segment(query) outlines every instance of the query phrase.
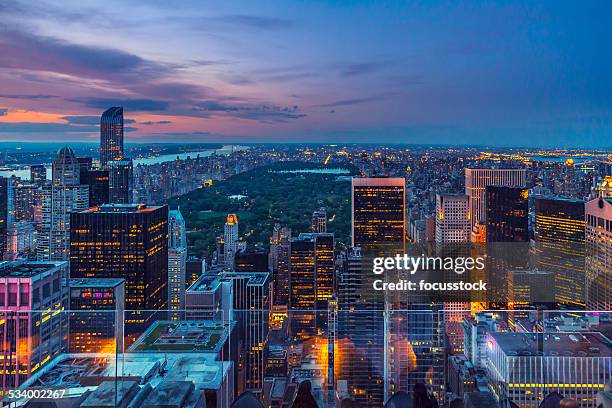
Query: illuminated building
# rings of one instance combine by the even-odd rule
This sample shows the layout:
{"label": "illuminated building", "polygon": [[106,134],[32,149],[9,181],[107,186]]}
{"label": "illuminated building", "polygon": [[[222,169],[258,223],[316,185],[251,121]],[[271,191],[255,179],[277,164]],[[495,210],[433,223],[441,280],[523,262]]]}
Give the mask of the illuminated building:
{"label": "illuminated building", "polygon": [[124,158],[120,160],[110,161],[106,165],[109,175],[109,202],[116,204],[127,204],[132,203],[133,197],[133,160]]}
{"label": "illuminated building", "polygon": [[5,260],[27,259],[30,255],[34,253],[36,248],[35,241],[36,231],[34,226],[31,222],[25,221],[17,221],[9,224],[6,250],[5,255]]}
{"label": "illuminated building", "polygon": [[206,260],[193,256],[189,256],[186,261],[186,283],[185,287],[187,288],[193,284],[206,270]]}
{"label": "illuminated building", "polygon": [[567,398],[572,398],[582,406],[590,406],[597,393],[602,390],[612,375],[612,358],[610,340],[598,332],[553,333],[495,332],[488,335],[487,343],[488,351],[488,373],[490,390],[498,400],[509,398],[520,407],[536,408],[548,393],[555,391]]}
{"label": "illuminated building", "polygon": [[81,211],[89,206],[89,196],[88,187],[80,184],[80,169],[78,161],[70,147],[63,147],[54,161],[52,167],[52,185],[42,187],[41,198],[42,217],[37,248],[37,259],[41,261],[54,260],[67,260],[69,255],[70,212]]}
{"label": "illuminated building", "polygon": [[492,313],[480,312],[474,317],[468,317],[463,321],[461,325],[464,332],[464,354],[473,364],[477,370],[485,370],[487,367],[487,356],[488,358],[487,342],[488,334],[497,331],[497,323],[495,318]]}
{"label": "illuminated building", "polygon": [[601,198],[612,198],[612,176],[605,176],[604,178],[599,185],[595,187],[595,191],[597,192],[597,196]]}
{"label": "illuminated building", "polygon": [[105,169],[108,162],[112,161],[121,160],[124,156],[123,146],[124,142],[124,130],[123,107],[111,107],[102,114],[100,122],[100,164],[103,169]]}
{"label": "illuminated building", "polygon": [[14,217],[15,221],[25,221],[34,222],[34,208],[40,200],[41,191],[39,186],[32,183],[24,183],[18,182],[13,184],[12,189]]}
{"label": "illuminated building", "polygon": [[266,250],[248,251],[244,250],[236,252],[234,259],[234,271],[239,272],[247,272],[268,271],[269,252]]}
{"label": "illuminated building", "polygon": [[184,218],[179,210],[169,210],[168,229],[168,292],[169,309],[176,311],[170,315],[172,319],[179,319],[184,315],[183,311],[185,307],[186,274],[187,246],[185,224]]}
{"label": "illuminated building", "polygon": [[326,210],[323,206],[320,209],[313,212],[312,216],[311,231],[314,233],[323,233],[327,232],[327,215]]}
{"label": "illuminated building", "polygon": [[35,184],[40,186],[47,183],[47,168],[43,165],[30,165],[30,181]]}
{"label": "illuminated building", "polygon": [[[319,330],[323,330],[326,326],[328,302],[331,298],[333,293],[334,261],[334,235],[327,233],[303,233],[291,241],[290,258],[290,308],[293,312],[291,322],[292,334],[296,337],[303,339],[315,336]],[[325,315],[319,315],[316,311],[325,311]]]}
{"label": "illuminated building", "polygon": [[0,177],[0,261],[3,259],[5,251],[7,250],[9,222],[9,202],[10,204],[9,195],[10,183],[8,178]]}
{"label": "illuminated building", "polygon": [[352,225],[351,238],[353,247],[360,247],[365,250],[371,248],[387,248],[404,250],[406,225],[405,215],[405,180],[401,178],[352,178]]}
{"label": "illuminated building", "polygon": [[67,307],[67,289],[63,283],[68,274],[68,262],[20,262],[0,262],[0,341],[4,346],[0,348],[0,390],[12,389],[17,387],[52,360],[67,349],[67,341],[68,319],[64,311]]}
{"label": "illuminated building", "polygon": [[110,203],[109,190],[109,170],[97,170],[89,169],[87,170],[81,170],[80,175],[80,184],[89,186],[89,206],[95,206]]}
{"label": "illuminated building", "polygon": [[228,214],[226,222],[224,227],[223,246],[224,262],[226,270],[232,270],[233,268],[234,257],[237,251],[238,239],[238,219],[236,214]]}
{"label": "illuminated building", "polygon": [[500,186],[487,186],[485,190],[486,202],[486,240],[488,243],[499,242],[529,242],[528,214],[528,190],[525,188],[520,188]]}
{"label": "illuminated building", "polygon": [[274,306],[289,306],[289,296],[290,298],[289,287],[290,248],[292,237],[291,229],[285,227],[281,227],[280,224],[275,224],[273,232],[270,241],[270,264],[273,275],[273,296],[272,301]]}
{"label": "illuminated building", "polygon": [[612,199],[597,198],[585,203],[586,226],[585,230],[586,250],[586,294],[587,308],[591,310],[598,310],[607,311],[612,309]]}
{"label": "illuminated building", "polygon": [[125,279],[101,278],[79,278],[69,280],[70,329],[69,348],[70,353],[114,353],[123,351],[123,326],[125,307]]}
{"label": "illuminated building", "polygon": [[470,213],[469,204],[469,197],[465,195],[442,195],[438,194],[436,197],[436,226],[435,241],[438,243],[461,243],[470,241],[471,233]]}
{"label": "illuminated building", "polygon": [[486,197],[485,190],[487,186],[526,187],[526,169],[465,169],[465,194],[470,197],[470,211],[472,215],[472,224],[478,222],[482,223],[486,222]]}
{"label": "illuminated building", "polygon": [[558,304],[567,306],[571,308],[585,306],[584,290],[585,282],[584,246],[585,242],[585,201],[574,199],[550,198],[537,198],[535,202],[535,242],[537,267],[541,270],[553,271],[555,275],[555,300]]}
{"label": "illuminated building", "polygon": [[168,206],[150,206],[131,204],[107,204],[71,214],[70,251],[71,278],[125,278],[126,308],[130,313],[126,314],[125,325],[127,334],[141,333],[148,321],[155,318],[155,313],[141,312],[164,310],[168,309]]}

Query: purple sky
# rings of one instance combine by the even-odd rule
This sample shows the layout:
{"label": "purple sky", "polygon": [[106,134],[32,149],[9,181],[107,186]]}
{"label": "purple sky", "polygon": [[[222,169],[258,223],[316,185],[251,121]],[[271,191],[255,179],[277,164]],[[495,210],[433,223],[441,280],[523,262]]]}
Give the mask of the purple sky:
{"label": "purple sky", "polygon": [[565,2],[344,2],[240,1],[218,2],[116,1],[13,2],[0,5],[0,141],[96,141],[99,114],[110,105],[125,106],[127,142],[211,141],[372,142],[612,147],[612,8],[607,1]]}

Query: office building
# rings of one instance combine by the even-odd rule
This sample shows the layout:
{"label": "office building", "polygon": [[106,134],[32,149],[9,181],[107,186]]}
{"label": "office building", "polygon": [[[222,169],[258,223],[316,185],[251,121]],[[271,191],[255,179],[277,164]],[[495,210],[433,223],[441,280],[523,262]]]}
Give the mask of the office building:
{"label": "office building", "polygon": [[239,237],[238,232],[238,219],[236,214],[228,214],[224,228],[223,245],[224,262],[226,270],[232,270],[233,268],[234,258],[237,251],[238,241]]}
{"label": "office building", "polygon": [[88,186],[89,190],[89,206],[96,206],[110,203],[109,188],[109,170],[89,169],[87,170],[81,170],[80,175],[80,184]]}
{"label": "office building", "polygon": [[30,181],[35,184],[39,186],[43,185],[47,183],[47,168],[43,165],[30,165]]}
{"label": "office building", "polygon": [[185,301],[186,279],[187,245],[185,223],[183,216],[179,210],[169,210],[168,229],[168,291],[169,309],[175,312],[171,312],[171,319],[181,319],[184,315]]}
{"label": "office building", "polygon": [[362,249],[388,250],[392,252],[404,251],[405,247],[406,216],[405,209],[405,180],[401,178],[352,178],[352,225],[351,238],[353,247],[362,247]]}
{"label": "office building", "polygon": [[536,408],[547,394],[554,391],[565,397],[574,399],[582,406],[589,406],[599,391],[603,389],[612,376],[612,357],[610,340],[598,332],[553,333],[496,332],[488,334],[488,375],[493,393],[499,400],[509,398],[520,407]]}
{"label": "office building", "polygon": [[266,250],[256,250],[254,251],[242,250],[237,252],[234,258],[234,271],[239,272],[254,272],[269,271],[269,252]]}
{"label": "office building", "polygon": [[102,114],[100,122],[100,165],[105,170],[108,162],[120,160],[124,158],[124,130],[123,107],[111,107]]}
{"label": "office building", "polygon": [[469,242],[471,237],[471,228],[469,202],[469,197],[465,195],[442,195],[438,194],[436,197],[436,220],[435,241],[438,243],[462,243]]}
{"label": "office building", "polygon": [[10,200],[9,198],[11,185],[9,179],[4,177],[0,177],[0,262],[3,258],[8,246],[9,215],[9,208]]}
{"label": "office building", "polygon": [[13,182],[12,189],[14,221],[21,221],[34,222],[34,208],[40,202],[41,192],[40,186],[32,183]]}
{"label": "office building", "polygon": [[63,147],[54,161],[52,167],[52,185],[42,187],[41,194],[41,202],[42,216],[37,248],[37,259],[41,261],[56,260],[68,260],[69,254],[70,213],[89,208],[89,196],[88,187],[80,184],[80,169],[78,161],[72,150],[68,147]]}
{"label": "office building", "polygon": [[470,211],[472,215],[472,224],[486,222],[486,186],[526,187],[526,169],[465,169],[465,194],[470,198]]}
{"label": "office building", "polygon": [[528,190],[525,188],[498,186],[488,186],[485,188],[486,204],[486,241],[490,243],[499,242],[529,242],[528,214],[529,212],[528,205]]}
{"label": "office building", "polygon": [[133,161],[130,159],[123,158],[120,160],[116,160],[107,162],[106,166],[109,176],[109,199],[110,203],[119,204],[128,204],[133,202]]}
{"label": "office building", "polygon": [[154,312],[135,312],[166,310],[168,306],[168,211],[167,206],[150,206],[131,204],[122,205],[114,204],[107,204],[71,214],[70,246],[71,278],[125,278],[126,310],[134,311],[126,314],[125,327],[126,334],[142,333],[148,322],[158,314]]}
{"label": "office building", "polygon": [[586,250],[586,288],[586,300],[588,309],[605,311],[612,310],[612,199],[598,198],[585,203],[586,226],[585,230]]}
{"label": "office building", "polygon": [[193,256],[189,256],[186,261],[186,283],[185,287],[187,288],[191,286],[206,270],[206,259]]}
{"label": "office building", "polygon": [[314,233],[323,233],[327,232],[327,213],[325,207],[321,207],[320,209],[313,212],[311,226],[311,231]]}
{"label": "office building", "polygon": [[4,347],[0,347],[0,389],[5,390],[19,387],[33,374],[41,370],[54,358],[67,351],[68,316],[63,310],[68,308],[67,297],[67,289],[63,283],[68,275],[68,264],[64,262],[20,262],[0,262],[0,340]]}
{"label": "office building", "polygon": [[585,306],[585,265],[584,261],[585,233],[585,202],[577,199],[551,198],[535,198],[535,244],[537,269],[554,272],[555,302],[569,308],[581,308]]}
{"label": "office building", "polygon": [[[311,234],[303,233],[291,241],[290,260],[290,308],[293,312],[291,320],[292,334],[296,337],[303,339],[315,336],[321,330],[326,329],[327,307],[333,293],[334,277],[334,235],[329,233]],[[317,311],[325,311],[324,315],[315,312]]]}
{"label": "office building", "polygon": [[69,352],[74,353],[110,353],[123,352],[123,328],[125,308],[125,279],[113,278],[75,278],[69,280],[69,297],[70,323]]}
{"label": "office building", "polygon": [[281,227],[280,224],[275,224],[273,232],[270,241],[270,266],[272,270],[273,278],[273,294],[272,301],[274,306],[289,306],[289,278],[290,256],[290,249],[292,237],[291,229],[285,227]]}

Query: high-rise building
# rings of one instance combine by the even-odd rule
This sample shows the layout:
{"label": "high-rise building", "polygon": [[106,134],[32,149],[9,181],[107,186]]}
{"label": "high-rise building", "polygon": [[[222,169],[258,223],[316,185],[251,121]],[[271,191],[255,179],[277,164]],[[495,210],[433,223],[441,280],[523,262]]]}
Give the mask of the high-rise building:
{"label": "high-rise building", "polygon": [[141,333],[149,321],[162,314],[153,311],[168,310],[168,206],[150,206],[131,204],[107,204],[71,214],[70,244],[71,278],[125,278],[126,310],[132,311],[126,314],[125,329],[127,334]]}
{"label": "high-rise building", "polygon": [[322,207],[318,210],[314,211],[312,216],[311,231],[314,233],[323,233],[327,232],[327,213],[325,207]]}
{"label": "high-rise building", "polygon": [[8,178],[0,177],[0,260],[1,262],[7,249],[8,236],[9,224],[9,202],[10,204],[9,195],[10,183]]}
{"label": "high-rise building", "polygon": [[14,217],[15,221],[25,221],[34,222],[34,208],[39,203],[41,194],[40,186],[32,183],[14,183],[12,187]]}
{"label": "high-rise building", "polygon": [[585,244],[585,202],[577,199],[547,198],[537,198],[535,202],[535,245],[537,269],[551,271],[555,273],[555,303],[573,308],[585,306],[584,292],[585,280],[584,248]]}
{"label": "high-rise building", "polygon": [[471,237],[471,227],[469,203],[469,197],[466,195],[451,195],[447,194],[443,195],[439,194],[436,197],[436,224],[435,241],[438,243],[460,243],[469,242]]}
{"label": "high-rise building", "polygon": [[168,229],[168,292],[169,308],[171,311],[170,319],[179,319],[184,315],[183,311],[185,307],[186,273],[187,251],[186,231],[185,222],[180,210],[169,210]]}
{"label": "high-rise building", "polygon": [[233,269],[234,258],[237,251],[238,239],[238,219],[236,214],[228,214],[224,228],[224,233],[223,240],[224,244],[223,248],[224,256],[225,268],[229,270]]}
{"label": "high-rise building", "polygon": [[529,212],[528,205],[528,190],[525,188],[498,186],[488,186],[485,188],[486,204],[486,240],[491,243],[496,242],[529,242],[528,214]]}
{"label": "high-rise building", "polygon": [[123,107],[112,107],[102,113],[100,124],[100,164],[104,170],[109,162],[123,159],[124,155],[124,130]]}
{"label": "high-rise building", "polygon": [[[328,233],[308,234],[303,233],[291,241],[290,260],[290,307],[292,311],[292,333],[297,337],[306,338],[315,336],[318,332],[326,327],[327,307],[333,293],[334,277],[334,235]],[[325,314],[316,313],[325,310]]]}
{"label": "high-rise building", "polygon": [[41,186],[39,185],[43,185],[47,183],[47,170],[45,166],[43,165],[31,165],[30,168],[30,181],[35,184]]}
{"label": "high-rise building", "polygon": [[52,166],[52,185],[42,187],[40,200],[42,211],[42,216],[37,248],[37,259],[41,261],[54,260],[67,260],[69,256],[69,249],[70,213],[82,210],[89,206],[89,194],[87,186],[80,185],[80,170],[78,161],[72,150],[68,147],[63,147],[58,153],[57,157]]}
{"label": "high-rise building", "polygon": [[88,170],[81,170],[80,175],[80,181],[81,185],[86,185],[89,189],[89,206],[96,206],[110,203],[109,190],[109,170],[90,169]]}
{"label": "high-rise building", "polygon": [[70,329],[69,349],[71,353],[114,353],[123,351],[123,327],[125,307],[125,279],[113,278],[76,278],[69,281]]}
{"label": "high-rise building", "polygon": [[470,197],[470,211],[472,215],[472,224],[486,222],[486,197],[485,190],[487,186],[526,187],[526,169],[465,169],[465,194]]}
{"label": "high-rise building", "polygon": [[123,158],[120,160],[116,160],[107,162],[106,166],[109,176],[109,199],[110,203],[119,204],[128,204],[133,202],[133,163],[132,159]]}
{"label": "high-rise building", "polygon": [[257,250],[251,251],[245,250],[241,250],[236,253],[234,261],[234,271],[239,272],[260,272],[269,270],[269,254],[267,250]]}
{"label": "high-rise building", "polygon": [[588,310],[596,310],[607,311],[612,309],[612,199],[597,198],[585,203],[585,214],[586,226],[585,230],[586,250],[586,267],[585,271],[586,277],[586,301]]}
{"label": "high-rise building", "polygon": [[270,264],[273,275],[273,292],[272,301],[274,306],[289,306],[289,278],[290,256],[290,249],[292,237],[291,229],[285,227],[281,227],[280,224],[275,224],[273,232],[270,241]]}
{"label": "high-rise building", "polygon": [[577,401],[580,406],[590,406],[598,391],[602,389],[612,376],[612,357],[609,352],[611,342],[599,332],[551,333],[498,332],[489,333],[487,341],[488,351],[488,374],[489,386],[500,401],[508,398],[520,407],[537,408],[548,393],[554,392]]}
{"label": "high-rise building", "polygon": [[385,249],[389,248],[392,252],[398,250],[403,251],[405,244],[406,219],[405,202],[405,180],[401,178],[352,178],[352,225],[351,238],[353,247]]}
{"label": "high-rise building", "polygon": [[68,262],[20,262],[0,262],[0,323],[0,341],[3,346],[0,349],[0,390],[14,389],[60,354],[67,352],[68,317],[63,310],[68,308],[66,287],[63,283],[68,275]]}

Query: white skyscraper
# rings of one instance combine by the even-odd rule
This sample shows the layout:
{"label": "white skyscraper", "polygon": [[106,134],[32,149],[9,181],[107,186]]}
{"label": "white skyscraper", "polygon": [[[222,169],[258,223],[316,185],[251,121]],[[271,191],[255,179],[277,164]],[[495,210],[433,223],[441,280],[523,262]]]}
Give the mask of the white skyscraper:
{"label": "white skyscraper", "polygon": [[171,313],[171,319],[181,319],[184,315],[183,311],[185,307],[186,271],[187,250],[186,231],[185,222],[180,210],[170,210],[168,216],[168,287],[169,309],[177,312]]}
{"label": "white skyscraper", "polygon": [[41,192],[42,214],[40,233],[37,246],[37,258],[41,261],[57,261],[68,260],[69,254],[70,226],[70,213],[86,209],[89,205],[89,199],[88,186],[79,184],[79,164],[73,151],[68,147],[63,147],[58,153],[57,157],[52,166],[52,185],[43,187]]}
{"label": "white skyscraper", "polygon": [[234,263],[234,257],[237,250],[238,240],[238,219],[236,214],[228,214],[226,222],[224,228],[224,255],[225,265],[226,269],[233,269]]}
{"label": "white skyscraper", "polygon": [[438,194],[436,197],[436,224],[435,239],[437,243],[454,243],[469,242],[471,235],[471,224],[470,220],[469,197],[466,195],[442,195]]}

